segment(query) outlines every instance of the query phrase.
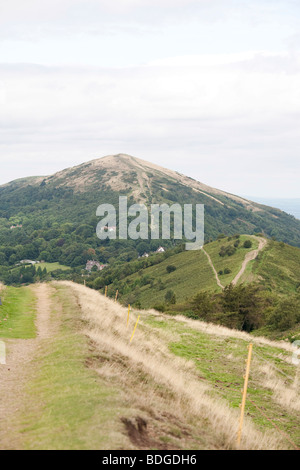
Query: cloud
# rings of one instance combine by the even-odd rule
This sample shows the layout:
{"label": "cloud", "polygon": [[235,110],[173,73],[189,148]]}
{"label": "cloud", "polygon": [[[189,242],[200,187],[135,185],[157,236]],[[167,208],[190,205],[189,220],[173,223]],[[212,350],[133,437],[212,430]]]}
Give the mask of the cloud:
{"label": "cloud", "polygon": [[283,177],[286,189],[293,196],[299,192],[296,169],[298,164],[300,99],[299,4],[291,0],[258,1],[222,0],[67,0],[11,0],[1,2],[0,11],[0,134],[1,182],[26,174],[48,173],[104,154],[124,152],[145,158],[186,173],[214,186],[238,193],[258,193],[250,186],[259,181],[258,189],[265,186],[276,195],[279,175]]}
{"label": "cloud", "polygon": [[[250,24],[268,23],[274,20],[284,22],[287,10],[299,12],[296,4],[291,0],[274,0],[270,2],[263,0],[257,0],[242,2],[237,0],[186,0],[44,0],[12,0],[2,2],[0,8],[1,40],[10,38],[34,41],[53,34],[64,36],[80,34],[101,34],[105,32],[117,33],[121,30],[134,33],[138,31],[142,32],[144,28],[149,29],[163,28],[168,23],[180,23],[193,20],[201,24],[237,19],[242,22]],[[289,17],[289,21],[293,21],[292,12]]]}
{"label": "cloud", "polygon": [[[300,100],[300,70],[297,61],[285,54],[276,56],[265,52],[254,52],[243,55],[200,56],[162,61],[146,66],[119,69],[88,67],[51,67],[14,65],[0,65],[0,147],[2,178],[11,179],[6,171],[9,160],[39,162],[26,170],[26,174],[49,173],[62,167],[110,153],[127,152],[179,170],[213,185],[235,192],[255,194],[252,183],[267,177],[269,187],[276,191],[279,175],[287,177],[286,186],[293,196],[299,187],[295,170],[298,164]],[[13,167],[11,176],[24,176],[25,167]]]}

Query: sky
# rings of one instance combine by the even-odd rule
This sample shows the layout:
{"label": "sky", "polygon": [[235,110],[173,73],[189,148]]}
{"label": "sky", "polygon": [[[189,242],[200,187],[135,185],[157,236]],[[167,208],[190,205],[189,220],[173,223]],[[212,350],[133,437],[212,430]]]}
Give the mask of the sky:
{"label": "sky", "polygon": [[107,155],[126,153],[178,171],[209,185],[235,194],[282,198],[300,198],[299,169],[300,125],[300,1],[294,0],[42,0],[0,0],[0,184],[25,176],[48,175],[65,168]]}

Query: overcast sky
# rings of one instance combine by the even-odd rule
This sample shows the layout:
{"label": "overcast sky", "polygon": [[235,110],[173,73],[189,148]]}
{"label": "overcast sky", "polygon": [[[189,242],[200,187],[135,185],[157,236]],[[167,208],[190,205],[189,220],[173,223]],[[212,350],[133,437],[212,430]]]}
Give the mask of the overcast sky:
{"label": "overcast sky", "polygon": [[300,137],[300,0],[0,0],[0,184],[24,176],[50,174],[61,169],[109,154],[127,153],[179,171],[212,186],[237,194],[270,197],[300,197],[299,171]]}

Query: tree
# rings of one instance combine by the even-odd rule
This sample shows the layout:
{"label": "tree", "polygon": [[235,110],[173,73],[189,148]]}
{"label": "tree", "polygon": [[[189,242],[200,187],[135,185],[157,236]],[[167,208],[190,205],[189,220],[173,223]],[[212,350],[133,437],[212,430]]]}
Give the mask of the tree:
{"label": "tree", "polygon": [[264,313],[266,300],[260,295],[260,287],[254,284],[234,286],[231,283],[228,287],[227,285],[221,295],[221,302],[223,314],[220,318],[221,322],[226,326],[249,332],[260,327],[264,320]]}
{"label": "tree", "polygon": [[252,247],[252,244],[251,239],[250,241],[249,239],[245,241],[243,245],[243,247],[248,249]]}
{"label": "tree", "polygon": [[168,290],[165,295],[165,301],[170,304],[176,304],[176,296],[173,290]]}
{"label": "tree", "polygon": [[216,304],[210,294],[204,291],[205,292],[201,292],[194,297],[192,303],[193,310],[197,315],[199,318],[208,319],[209,317],[214,311],[216,307]]}
{"label": "tree", "polygon": [[287,299],[283,299],[279,301],[273,312],[269,317],[268,324],[275,329],[282,331],[292,328],[300,321],[300,298],[299,294]]}
{"label": "tree", "polygon": [[0,265],[4,265],[6,262],[6,257],[4,253],[0,252]]}

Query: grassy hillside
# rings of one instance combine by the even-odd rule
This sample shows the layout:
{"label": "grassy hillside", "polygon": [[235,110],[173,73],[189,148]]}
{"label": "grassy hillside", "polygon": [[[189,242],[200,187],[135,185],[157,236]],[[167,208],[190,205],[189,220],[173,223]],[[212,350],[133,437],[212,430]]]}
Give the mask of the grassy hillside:
{"label": "grassy hillside", "polygon": [[[300,318],[299,312],[300,302],[299,282],[300,278],[300,249],[285,244],[248,235],[224,237],[214,242],[205,244],[204,249],[196,252],[182,251],[160,255],[155,255],[113,269],[109,268],[101,273],[94,273],[87,281],[89,286],[104,292],[104,286],[108,285],[108,295],[114,299],[117,289],[120,301],[125,305],[129,304],[142,308],[154,308],[174,314],[182,313],[192,318],[199,318],[229,327],[251,331],[276,338],[288,338],[291,342],[299,338],[300,330],[299,326]],[[245,248],[244,244],[250,240],[253,246]],[[259,243],[261,247],[259,252],[257,249]],[[209,259],[214,267],[214,272]]]}
{"label": "grassy hillside", "polygon": [[[261,205],[207,186],[185,176],[126,155],[117,155],[93,161],[63,171],[51,176],[19,180],[0,187],[0,279],[7,284],[21,284],[21,274],[11,276],[11,270],[22,259],[44,260],[48,263],[56,263],[80,270],[89,258],[105,263],[113,264],[135,259],[145,251],[156,251],[151,240],[100,241],[96,235],[96,227],[99,219],[96,215],[97,206],[104,203],[113,204],[117,210],[119,196],[127,196],[129,205],[139,201],[149,205],[155,203],[205,205],[205,241],[215,240],[221,232],[232,236],[236,233],[264,234],[295,246],[300,246],[300,221],[278,209]],[[169,249],[174,245],[172,239],[158,242]]]}
{"label": "grassy hillside", "polygon": [[278,242],[270,241],[268,245],[261,253],[258,257],[252,264],[250,268],[252,272],[260,282],[270,290],[283,295],[289,295],[299,291],[300,285],[300,249]]}
{"label": "grassy hillside", "polygon": [[[299,395],[295,387],[296,368],[291,362],[291,345],[273,342],[260,338],[252,338],[247,334],[180,317],[174,318],[152,311],[131,311],[128,329],[126,327],[127,309],[93,290],[65,281],[47,288],[48,299],[38,297],[38,304],[43,303],[43,310],[38,309],[38,320],[45,316],[45,301],[49,307],[47,335],[31,343],[32,353],[29,359],[23,358],[23,378],[13,402],[13,412],[5,436],[5,448],[48,449],[234,449],[239,419],[242,383],[248,342],[253,341],[253,355],[245,420],[241,445],[241,449],[290,449],[300,445],[299,424]],[[8,363],[15,347],[19,349],[24,343],[10,342]],[[129,342],[138,314],[140,319],[133,342]],[[17,299],[14,303],[14,315],[19,316]],[[17,372],[16,363],[10,372],[12,380]],[[0,430],[0,448],[4,448],[2,444]],[[35,308],[35,298],[30,307]],[[9,381],[6,387],[13,386]]]}
{"label": "grassy hillside", "polygon": [[[205,290],[216,292],[220,292],[221,288],[217,285],[213,271],[203,251],[184,251],[168,258],[157,265],[146,268],[133,275],[129,276],[125,281],[128,287],[132,285],[133,289],[132,295],[137,297],[143,307],[148,308],[163,302],[167,291],[171,289],[175,292],[177,301],[181,302],[192,297],[200,291]],[[210,256],[217,272],[224,271],[227,267],[231,272],[228,274],[223,274],[218,277],[224,286],[229,284],[238,272],[247,253],[257,248],[258,244],[256,237],[250,237],[246,235],[239,236],[240,243],[233,255],[221,257],[219,254],[222,246],[227,247],[232,246],[236,239],[226,238],[205,245],[205,250]],[[252,247],[248,249],[243,247],[244,241],[249,239],[252,241]],[[148,278],[148,282],[145,286],[140,286],[138,282],[141,278]],[[175,271],[168,273],[166,268],[170,265],[176,267]],[[124,301],[130,300],[130,296],[125,297]],[[149,281],[154,280],[153,284]]]}

